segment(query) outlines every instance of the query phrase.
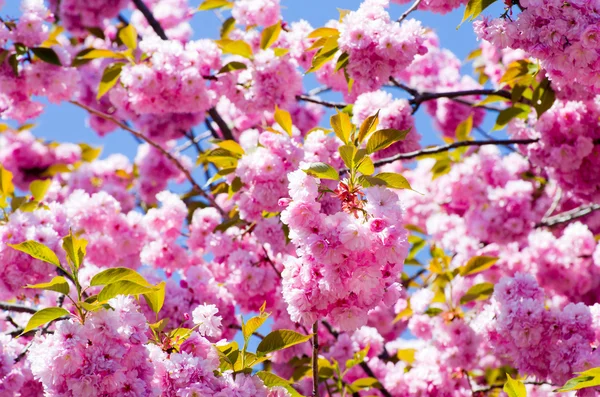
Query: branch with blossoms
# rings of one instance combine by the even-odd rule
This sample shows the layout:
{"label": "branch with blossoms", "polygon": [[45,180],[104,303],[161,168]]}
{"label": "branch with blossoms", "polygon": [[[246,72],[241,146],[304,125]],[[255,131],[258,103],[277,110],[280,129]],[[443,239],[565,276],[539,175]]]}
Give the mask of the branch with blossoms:
{"label": "branch with blossoms", "polygon": [[[144,17],[155,32],[162,40],[168,40],[166,33],[160,23],[155,17],[152,12],[142,0],[132,0],[138,10],[142,13]],[[225,139],[230,140],[234,140],[234,138],[231,130],[227,124],[215,108],[208,109],[208,113],[219,127],[219,128]],[[213,76],[205,76],[205,79],[213,80],[217,79]]]}
{"label": "branch with blossoms", "polygon": [[92,114],[102,118],[115,124],[121,128],[127,131],[136,137],[142,140],[159,151],[177,167],[185,176],[192,186],[195,192],[202,196],[204,198],[215,208],[222,214],[224,215],[225,211],[217,204],[213,197],[205,192],[195,180],[188,169],[175,157],[170,152],[166,150],[160,145],[150,139],[140,132],[133,129],[124,123],[112,116],[76,101],[69,101],[74,105],[79,107],[87,111]]}
{"label": "branch with blossoms", "polygon": [[561,224],[570,222],[577,219],[585,216],[593,212],[600,210],[600,204],[593,203],[595,204],[588,204],[577,207],[571,210],[560,213],[546,218],[536,225],[536,227],[544,227],[542,226],[550,227]]}

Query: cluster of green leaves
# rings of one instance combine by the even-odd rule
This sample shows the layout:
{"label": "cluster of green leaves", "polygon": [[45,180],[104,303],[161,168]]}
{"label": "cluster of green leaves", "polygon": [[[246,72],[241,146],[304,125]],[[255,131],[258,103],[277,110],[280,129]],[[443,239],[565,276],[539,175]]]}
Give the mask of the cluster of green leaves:
{"label": "cluster of green leaves", "polygon": [[[37,59],[56,66],[63,66],[57,54],[51,47],[53,45],[58,45],[57,36],[65,29],[57,25],[50,33],[48,38],[38,47],[28,47],[22,43],[18,42],[14,43],[14,52],[8,50],[0,49],[0,64],[3,64],[6,59],[16,77],[19,75],[19,59],[24,58],[35,61]],[[14,30],[16,27],[15,23],[11,21],[4,21],[3,24],[10,30]]]}
{"label": "cluster of green leaves", "polygon": [[[538,75],[541,70],[540,64],[525,60],[518,60],[509,64],[505,73],[499,81],[503,83],[511,89],[511,96],[512,106],[503,110],[498,114],[494,129],[497,130],[504,128],[512,119],[516,118],[527,119],[533,108],[535,110],[538,118],[552,106],[556,98],[548,78],[539,79]],[[489,103],[501,99],[491,96],[482,102]]]}
{"label": "cluster of green leaves", "polygon": [[[314,72],[318,70],[337,56],[335,70],[335,72],[343,70],[348,86],[348,92],[352,91],[353,79],[348,76],[347,67],[349,59],[348,53],[339,53],[338,41],[340,33],[337,29],[329,27],[322,27],[314,30],[308,36],[309,39],[315,39],[312,45],[305,51],[310,52],[317,49],[313,57],[311,66],[307,72],[308,73]],[[340,16],[339,21],[341,22],[345,16],[350,11],[339,9]]]}
{"label": "cluster of green leaves", "polygon": [[[99,99],[107,93],[117,82],[123,67],[128,63],[136,64],[135,51],[137,48],[138,35],[134,25],[127,25],[121,27],[118,31],[116,45],[126,45],[127,50],[119,51],[115,51],[108,49],[102,49],[88,48],[81,51],[76,55],[71,66],[79,66],[89,62],[95,59],[106,58],[118,60],[117,62],[112,63],[105,68],[98,88],[97,99]],[[147,58],[142,55],[141,60]],[[98,32],[103,37],[103,32]]]}
{"label": "cluster of green leaves", "polygon": [[[395,143],[403,140],[410,130],[382,129],[377,129],[379,121],[379,112],[365,119],[359,129],[351,122],[349,114],[345,112],[339,112],[330,118],[330,122],[335,135],[345,144],[339,147],[339,153],[347,169],[349,190],[359,185],[363,187],[382,186],[398,189],[412,189],[409,183],[401,174],[388,172],[384,172],[375,174],[375,166],[370,156],[374,153],[385,149]],[[340,175],[331,165],[321,162],[316,162],[309,165],[304,171],[312,176],[323,179],[340,180]]]}
{"label": "cluster of green leaves", "polygon": [[[79,281],[79,271],[84,262],[86,253],[87,241],[74,235],[72,231],[62,239],[62,247],[66,255],[66,265],[60,261],[56,253],[44,244],[30,240],[17,244],[8,244],[14,249],[25,253],[34,258],[56,266],[60,275],[48,282],[26,286],[26,288],[59,292],[69,298],[73,303],[78,314],[79,319],[83,324],[87,314],[107,307],[109,300],[119,295],[127,295],[144,296],[149,306],[157,315],[163,305],[165,296],[165,281],[155,285],[150,284],[136,271],[126,268],[111,268],[97,274],[90,280],[90,287],[101,286],[101,290],[97,295],[88,296]],[[69,312],[61,307],[48,307],[40,310],[34,314],[23,331],[25,333],[49,322],[65,316],[70,316]],[[69,281],[75,286],[76,294],[72,297]]]}

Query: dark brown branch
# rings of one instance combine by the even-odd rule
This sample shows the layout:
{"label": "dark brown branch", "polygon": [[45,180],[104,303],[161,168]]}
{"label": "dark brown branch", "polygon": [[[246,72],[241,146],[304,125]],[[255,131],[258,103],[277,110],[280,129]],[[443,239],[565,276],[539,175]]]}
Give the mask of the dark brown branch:
{"label": "dark brown branch", "polygon": [[379,160],[374,162],[375,167],[391,163],[398,160],[413,159],[422,156],[434,154],[443,152],[460,147],[477,146],[477,147],[489,145],[498,145],[503,146],[517,144],[531,144],[539,141],[539,138],[535,138],[531,139],[517,139],[497,140],[475,141],[460,141],[445,145],[430,147],[415,151],[406,153],[400,153],[390,157]]}
{"label": "dark brown branch", "polygon": [[229,140],[234,140],[234,138],[231,130],[227,124],[220,115],[214,107],[210,109],[209,108],[208,113],[212,118],[218,126],[221,132],[224,139]]}
{"label": "dark brown branch", "polygon": [[554,215],[542,220],[536,227],[541,227],[545,226],[549,227],[568,222],[580,218],[600,209],[600,204],[588,204]]}
{"label": "dark brown branch", "polygon": [[144,17],[157,35],[163,40],[168,40],[168,39],[164,30],[160,24],[156,19],[150,10],[142,0],[132,0],[138,10],[142,13]]}
{"label": "dark brown branch", "polygon": [[191,184],[194,190],[203,197],[215,208],[223,215],[225,215],[225,211],[218,205],[212,197],[203,190],[194,179],[189,170],[175,157],[161,146],[144,135],[123,123],[112,116],[99,111],[77,101],[70,101],[70,103],[82,108],[95,115],[104,119],[112,122],[145,142],[159,151],[177,167],[186,177]]}
{"label": "dark brown branch", "polygon": [[26,313],[33,314],[37,312],[37,309],[30,307],[18,304],[7,303],[5,302],[0,302],[0,310],[13,311],[11,312]]}

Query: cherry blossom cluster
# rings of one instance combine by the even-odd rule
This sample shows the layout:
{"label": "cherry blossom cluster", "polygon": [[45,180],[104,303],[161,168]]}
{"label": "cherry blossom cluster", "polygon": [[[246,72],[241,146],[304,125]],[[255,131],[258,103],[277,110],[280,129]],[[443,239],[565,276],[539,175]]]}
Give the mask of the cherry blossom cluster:
{"label": "cherry blossom cluster", "polygon": [[379,187],[365,188],[364,214],[342,212],[324,213],[318,200],[319,185],[316,179],[299,170],[289,174],[289,191],[291,200],[283,212],[281,220],[290,228],[290,238],[297,248],[298,259],[291,257],[284,262],[283,281],[283,296],[292,320],[308,325],[314,323],[317,318],[328,318],[334,324],[344,330],[352,330],[366,323],[366,312],[383,301],[392,305],[398,297],[398,285],[393,281],[402,270],[402,262],[407,253],[406,230],[395,225],[402,219],[402,212],[397,196],[390,190]]}
{"label": "cherry blossom cluster", "polygon": [[490,304],[478,315],[475,326],[493,349],[495,354],[507,360],[521,372],[530,374],[540,379],[550,379],[558,384],[562,384],[572,377],[573,372],[580,372],[598,365],[600,358],[592,345],[597,343],[598,317],[598,305],[588,307],[581,303],[546,309],[543,291],[532,276],[518,273],[514,278],[504,278],[496,285],[494,295]]}
{"label": "cherry blossom cluster", "polygon": [[523,0],[519,2],[522,11],[514,19],[502,18],[491,19],[487,18],[475,22],[474,26],[476,34],[501,48],[509,47],[515,49],[521,49],[539,60],[553,82],[560,88],[566,89],[571,98],[588,98],[600,92],[594,76],[600,64],[598,21],[598,5],[593,2],[570,2],[566,4],[560,0],[542,1]]}
{"label": "cherry blossom cluster", "polygon": [[149,56],[147,61],[134,65],[124,66],[120,78],[123,88],[110,91],[110,98],[113,104],[122,108],[129,109],[139,114],[190,113],[194,112],[203,113],[210,108],[215,100],[215,93],[207,87],[204,78],[211,75],[211,70],[220,69],[221,63],[220,56],[221,52],[215,43],[209,40],[190,41],[184,45],[175,40],[164,41],[159,38],[146,38],[139,43],[140,49]]}
{"label": "cherry blossom cluster", "polygon": [[399,24],[392,20],[385,8],[390,0],[368,0],[361,4],[359,9],[346,15],[339,25],[340,36],[338,41],[339,49],[342,53],[348,54],[348,65],[346,69],[349,76],[356,81],[352,91],[359,93],[375,90],[388,82],[390,76],[398,74],[412,62],[416,55],[423,55],[428,51],[424,44],[423,29],[418,21],[411,19]]}
{"label": "cherry blossom cluster", "polygon": [[599,158],[600,150],[600,132],[597,121],[600,114],[600,106],[596,100],[589,101],[557,101],[550,110],[546,112],[536,121],[532,120],[528,123],[517,119],[509,130],[512,136],[539,138],[539,142],[529,145],[523,149],[534,164],[545,168],[558,183],[561,188],[578,198],[585,201],[597,201],[600,197],[600,187],[597,170],[600,166]]}

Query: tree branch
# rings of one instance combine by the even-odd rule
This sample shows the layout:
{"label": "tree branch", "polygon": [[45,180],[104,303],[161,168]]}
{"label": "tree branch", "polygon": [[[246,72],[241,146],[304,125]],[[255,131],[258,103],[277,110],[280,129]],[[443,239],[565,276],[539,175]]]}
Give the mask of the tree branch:
{"label": "tree branch", "polygon": [[[132,0],[136,7],[143,15],[156,34],[163,40],[169,40],[164,30],[161,25],[150,10],[142,0]],[[231,131],[227,125],[223,120],[214,107],[209,109],[208,113],[218,125],[225,139],[234,139]],[[217,77],[211,76],[204,76],[204,78],[213,80]]]}
{"label": "tree branch", "polygon": [[35,314],[38,310],[34,308],[18,304],[14,304],[5,302],[0,302],[0,310],[12,311],[13,312],[24,313]]}
{"label": "tree branch", "polygon": [[163,40],[168,40],[168,39],[164,30],[160,24],[156,19],[150,10],[142,0],[132,0],[138,10],[142,13],[144,17],[157,35]]}
{"label": "tree branch", "polygon": [[407,18],[409,14],[416,10],[419,6],[421,2],[421,0],[415,0],[413,4],[410,7],[410,8],[405,11],[396,22],[400,23],[405,19]]}
{"label": "tree branch", "polygon": [[231,130],[227,124],[220,115],[214,107],[210,109],[209,108],[208,113],[212,118],[218,126],[222,134],[224,139],[229,140],[235,140],[234,138]]}
{"label": "tree branch", "polygon": [[538,227],[544,227],[542,226],[551,227],[560,224],[569,222],[576,219],[580,218],[600,209],[600,204],[587,204],[549,217],[544,219],[535,226]]}
{"label": "tree branch", "polygon": [[412,159],[417,157],[439,153],[451,150],[456,148],[470,146],[502,145],[523,144],[531,144],[539,141],[539,138],[533,138],[531,139],[517,139],[497,140],[475,141],[460,141],[445,145],[430,147],[411,152],[397,154],[393,156],[379,160],[374,162],[375,167],[391,163],[398,160]]}
{"label": "tree branch", "polygon": [[215,208],[223,215],[226,215],[225,211],[220,207],[210,195],[206,193],[194,179],[189,170],[175,157],[161,146],[144,135],[123,123],[112,116],[99,111],[81,103],[76,101],[69,101],[74,105],[84,109],[93,114],[104,119],[112,122],[145,142],[159,151],[177,167],[185,176],[191,184],[194,190],[203,197]]}
{"label": "tree branch", "polygon": [[302,101],[309,102],[321,105],[325,107],[332,108],[343,108],[347,106],[347,104],[345,103],[338,103],[325,101],[311,96],[305,95],[297,95],[296,98],[297,100]]}

